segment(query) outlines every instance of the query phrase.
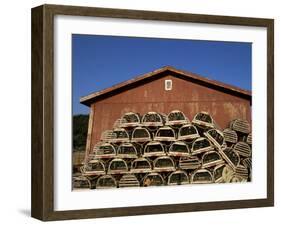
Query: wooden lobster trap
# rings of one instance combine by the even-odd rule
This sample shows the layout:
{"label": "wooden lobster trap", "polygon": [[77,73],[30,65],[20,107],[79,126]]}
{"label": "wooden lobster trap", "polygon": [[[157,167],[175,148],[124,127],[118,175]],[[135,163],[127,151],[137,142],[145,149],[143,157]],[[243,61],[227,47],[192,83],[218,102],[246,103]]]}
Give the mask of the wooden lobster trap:
{"label": "wooden lobster trap", "polygon": [[200,169],[196,170],[196,171],[192,173],[191,178],[191,183],[196,184],[200,184],[213,183],[214,180],[213,175],[209,170],[205,169]]}
{"label": "wooden lobster trap", "polygon": [[128,173],[128,167],[126,161],[120,158],[118,158],[111,160],[111,161],[108,166],[108,174],[119,174]]}
{"label": "wooden lobster trap", "polygon": [[98,159],[93,159],[86,163],[85,164],[82,168],[81,166],[81,171],[82,175],[87,175],[91,176],[96,175],[102,175],[106,174],[106,172],[105,165],[103,161]]}
{"label": "wooden lobster trap", "polygon": [[166,123],[164,124],[166,125],[174,127],[178,127],[188,123],[190,123],[189,119],[186,117],[184,113],[178,110],[173,110],[175,111],[172,111],[168,114]]}
{"label": "wooden lobster trap", "polygon": [[152,170],[152,166],[150,161],[145,158],[141,157],[136,159],[131,163],[131,167],[130,172],[133,173],[150,173]]}
{"label": "wooden lobster trap", "polygon": [[207,168],[211,167],[224,163],[224,161],[219,153],[215,151],[211,151],[204,153],[202,157],[202,168]]}
{"label": "wooden lobster trap", "polygon": [[232,183],[238,183],[247,182],[247,179],[239,176],[234,175],[230,180],[229,182]]}
{"label": "wooden lobster trap", "polygon": [[249,133],[247,137],[246,142],[250,145],[252,145],[252,133]]}
{"label": "wooden lobster trap", "polygon": [[137,127],[133,130],[131,140],[133,142],[141,143],[146,142],[148,142],[152,140],[151,135],[147,128],[143,127]]}
{"label": "wooden lobster trap", "polygon": [[236,131],[241,133],[246,134],[250,133],[251,129],[250,125],[248,121],[239,119],[234,119],[236,120],[231,121],[230,126],[230,128]]}
{"label": "wooden lobster trap", "polygon": [[125,142],[129,142],[129,135],[127,131],[123,128],[116,128],[113,130],[107,130],[102,133],[101,140],[105,142],[116,143]]}
{"label": "wooden lobster trap", "polygon": [[143,183],[142,183],[144,187],[151,186],[161,186],[165,185],[165,182],[163,177],[158,173],[150,173],[146,175],[145,176],[143,179]]}
{"label": "wooden lobster trap", "polygon": [[163,126],[165,127],[160,127],[157,131],[154,138],[155,141],[165,141],[172,142],[176,140],[176,134],[174,130],[171,127],[167,126]]}
{"label": "wooden lobster trap", "polygon": [[242,160],[243,167],[244,165],[247,169],[248,167],[248,170],[251,170],[252,168],[252,162],[251,158],[246,158]]}
{"label": "wooden lobster trap", "polygon": [[191,151],[192,155],[195,155],[210,151],[214,149],[213,146],[209,140],[203,137],[199,137],[201,138],[197,138],[192,144],[192,149]]}
{"label": "wooden lobster trap", "polygon": [[191,141],[200,137],[200,136],[197,129],[194,125],[190,124],[186,124],[188,125],[182,125],[184,126],[180,127],[178,134],[178,140],[182,140]]}
{"label": "wooden lobster trap", "polygon": [[234,176],[241,178],[241,181],[236,181],[239,182],[243,182],[247,181],[249,174],[248,170],[245,166],[241,165],[238,165],[234,170]]}
{"label": "wooden lobster trap", "polygon": [[252,151],[251,152],[251,147],[245,142],[239,141],[241,142],[236,143],[233,148],[233,150],[241,156],[247,158],[251,157]]}
{"label": "wooden lobster trap", "polygon": [[96,186],[97,189],[116,188],[117,186],[117,182],[115,178],[113,176],[109,175],[104,175],[102,176],[97,179]]}
{"label": "wooden lobster trap", "polygon": [[118,148],[117,153],[117,157],[120,158],[136,158],[138,157],[138,153],[136,147],[131,143],[122,143]]}
{"label": "wooden lobster trap", "polygon": [[79,176],[77,177],[73,177],[72,184],[73,188],[76,189],[91,189],[91,183],[89,179],[87,177],[83,176]]}
{"label": "wooden lobster trap", "polygon": [[223,183],[224,181],[223,175],[223,171],[226,165],[225,164],[222,164],[215,166],[213,173],[215,183]]}
{"label": "wooden lobster trap", "polygon": [[216,148],[221,149],[221,148],[225,142],[224,139],[223,133],[220,131],[216,129],[211,129],[204,133],[204,134],[214,145]]}
{"label": "wooden lobster trap", "polygon": [[123,128],[117,128],[113,130],[113,137],[110,142],[115,143],[125,142],[129,142],[130,141],[129,139],[129,135],[127,131]]}
{"label": "wooden lobster trap", "polygon": [[190,182],[189,177],[185,171],[181,170],[177,170],[177,171],[171,173],[168,178],[168,185],[182,185],[189,184]]}
{"label": "wooden lobster trap", "polygon": [[229,143],[234,144],[238,142],[238,136],[236,132],[236,131],[233,130],[229,128],[225,128],[227,129],[223,130],[223,134],[225,141],[225,142]]}
{"label": "wooden lobster trap", "polygon": [[174,157],[181,156],[189,156],[191,154],[188,146],[185,142],[179,141],[177,141],[175,142],[170,145],[168,154],[171,156],[176,156]]}
{"label": "wooden lobster trap", "polygon": [[234,151],[233,150],[232,148],[228,148],[227,146],[227,148],[219,150],[220,153],[223,158],[230,166],[233,170],[238,166],[240,162],[240,158],[238,154]]}
{"label": "wooden lobster trap", "polygon": [[162,156],[166,154],[165,151],[165,149],[162,143],[157,141],[152,141],[148,143],[145,146],[144,150],[143,157],[147,157]]}
{"label": "wooden lobster trap", "polygon": [[198,113],[194,116],[194,117],[192,121],[192,123],[200,127],[209,128],[214,128],[214,121],[210,114],[206,112],[200,112]]}
{"label": "wooden lobster trap", "polygon": [[171,157],[167,156],[161,156],[157,158],[153,161],[153,171],[156,172],[164,172],[175,171],[176,167],[175,166],[174,160]]}
{"label": "wooden lobster trap", "polygon": [[197,169],[201,167],[201,162],[198,157],[194,156],[182,156],[179,161],[179,168],[186,170],[192,170]]}
{"label": "wooden lobster trap", "polygon": [[114,158],[116,155],[116,150],[115,146],[109,143],[99,143],[94,146],[93,151],[90,155],[89,157],[92,158],[96,159],[97,158]]}
{"label": "wooden lobster trap", "polygon": [[128,187],[139,187],[140,185],[140,183],[134,174],[124,174],[121,178],[119,182],[119,188]]}
{"label": "wooden lobster trap", "polygon": [[234,174],[234,170],[233,169],[230,165],[226,164],[223,169],[222,172],[222,182],[225,183],[230,183],[232,178],[233,178]]}
{"label": "wooden lobster trap", "polygon": [[163,116],[156,112],[149,112],[144,115],[143,114],[142,121],[142,125],[150,128],[155,128],[160,127],[164,125],[164,120]]}
{"label": "wooden lobster trap", "polygon": [[131,112],[127,112],[129,113],[125,113],[121,118],[119,126],[123,128],[132,127],[136,127],[141,125],[141,118],[139,114],[137,113]]}
{"label": "wooden lobster trap", "polygon": [[101,140],[103,142],[109,142],[114,138],[116,138],[112,136],[114,136],[113,131],[114,130],[105,130],[101,135],[100,141]]}

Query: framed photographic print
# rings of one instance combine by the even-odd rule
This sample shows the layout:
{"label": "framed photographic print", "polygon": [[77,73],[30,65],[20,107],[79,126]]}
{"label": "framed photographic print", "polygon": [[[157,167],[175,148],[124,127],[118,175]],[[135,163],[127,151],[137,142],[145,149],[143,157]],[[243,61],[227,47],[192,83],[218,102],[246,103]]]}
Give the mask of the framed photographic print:
{"label": "framed photographic print", "polygon": [[274,65],[274,21],[270,19],[221,16],[99,8],[51,5],[43,5],[32,9],[32,216],[45,221],[54,220],[107,217],[226,209],[274,206]]}

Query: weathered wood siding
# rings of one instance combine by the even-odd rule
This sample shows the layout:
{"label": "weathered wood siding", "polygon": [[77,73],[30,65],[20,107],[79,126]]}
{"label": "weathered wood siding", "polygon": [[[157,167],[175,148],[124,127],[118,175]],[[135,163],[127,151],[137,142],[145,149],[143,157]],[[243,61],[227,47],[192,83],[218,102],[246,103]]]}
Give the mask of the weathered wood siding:
{"label": "weathered wood siding", "polygon": [[[173,110],[182,110],[191,121],[197,112],[204,111],[209,112],[220,127],[223,128],[227,127],[231,120],[237,118],[246,119],[251,122],[251,110],[250,101],[239,97],[198,84],[168,75],[166,76],[142,85],[104,99],[92,104],[92,115],[94,113],[91,140],[87,140],[92,144],[87,144],[92,148],[95,143],[99,141],[101,134],[104,130],[111,129],[116,119],[120,118],[125,113],[131,111],[143,114],[149,111],[153,111],[162,112],[167,114]],[[172,80],[172,90],[168,91],[165,90],[165,82],[166,78]]]}

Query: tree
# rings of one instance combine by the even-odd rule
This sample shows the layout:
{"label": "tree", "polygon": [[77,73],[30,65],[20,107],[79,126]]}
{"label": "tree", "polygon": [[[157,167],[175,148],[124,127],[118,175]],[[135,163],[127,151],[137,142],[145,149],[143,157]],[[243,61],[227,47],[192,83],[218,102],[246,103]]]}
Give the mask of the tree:
{"label": "tree", "polygon": [[87,133],[88,125],[89,115],[85,115],[79,114],[81,115],[74,115],[73,118],[73,147],[74,151],[77,150],[85,150],[86,145]]}

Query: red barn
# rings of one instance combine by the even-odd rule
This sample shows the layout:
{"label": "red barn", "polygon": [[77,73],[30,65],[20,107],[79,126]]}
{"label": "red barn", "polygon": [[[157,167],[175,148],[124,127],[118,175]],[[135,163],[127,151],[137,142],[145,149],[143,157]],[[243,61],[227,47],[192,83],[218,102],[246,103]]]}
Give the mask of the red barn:
{"label": "red barn", "polygon": [[217,124],[222,128],[226,128],[231,120],[238,118],[245,119],[251,122],[251,92],[229,85],[200,76],[196,74],[180,70],[167,66],[140,76],[134,78],[111,87],[88,95],[81,98],[80,102],[85,105],[90,107],[90,112],[86,150],[86,156],[99,140],[103,131],[112,129],[114,122],[127,112],[136,112],[142,115],[150,111],[154,111],[167,114],[173,110],[179,110],[185,113],[185,114],[191,121],[195,114],[201,111],[209,112]]}

